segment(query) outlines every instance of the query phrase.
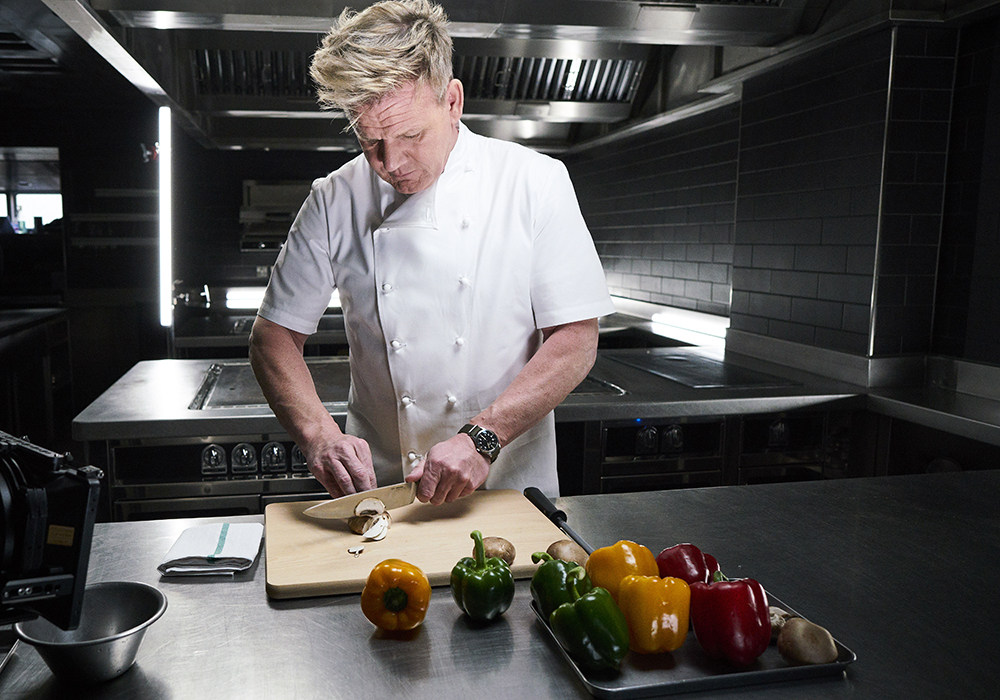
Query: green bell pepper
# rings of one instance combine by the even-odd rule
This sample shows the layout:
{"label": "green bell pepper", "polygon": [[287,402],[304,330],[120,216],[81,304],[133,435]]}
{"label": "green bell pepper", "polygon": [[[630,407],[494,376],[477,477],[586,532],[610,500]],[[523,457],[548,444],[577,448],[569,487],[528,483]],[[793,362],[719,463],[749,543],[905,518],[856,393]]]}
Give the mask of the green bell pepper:
{"label": "green bell pepper", "polygon": [[470,535],[474,542],[474,558],[465,557],[458,561],[451,573],[450,583],[453,596],[459,607],[473,620],[483,622],[491,620],[503,614],[511,605],[514,595],[514,579],[509,567],[502,559],[495,557],[486,558],[481,531],[475,530]]}
{"label": "green bell pepper", "polygon": [[[533,574],[529,588],[532,598],[544,620],[548,620],[552,612],[562,604],[576,599],[570,591],[569,574],[580,566],[576,563],[555,559],[546,552],[535,552],[531,558],[533,563],[543,562]],[[584,577],[574,582],[575,590],[579,596],[589,591],[593,588],[590,578],[584,570]]]}
{"label": "green bell pepper", "polygon": [[629,649],[629,631],[626,618],[606,588],[596,587],[580,596],[573,581],[582,581],[585,572],[581,566],[572,572],[569,581],[569,589],[574,600],[561,605],[550,615],[549,624],[554,636],[563,648],[576,662],[595,670],[617,670]]}

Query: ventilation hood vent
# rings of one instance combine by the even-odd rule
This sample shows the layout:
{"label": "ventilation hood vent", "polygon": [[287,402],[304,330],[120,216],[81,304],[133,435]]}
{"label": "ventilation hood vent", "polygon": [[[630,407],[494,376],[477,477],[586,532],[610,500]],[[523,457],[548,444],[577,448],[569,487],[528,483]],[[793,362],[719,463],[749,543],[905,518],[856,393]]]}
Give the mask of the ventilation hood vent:
{"label": "ventilation hood vent", "polygon": [[[465,118],[474,130],[520,141],[545,151],[569,147],[575,132],[587,124],[615,125],[636,115],[657,80],[661,57],[678,45],[769,47],[799,34],[807,7],[814,16],[832,0],[699,0],[692,2],[615,0],[442,0],[455,38],[455,72],[466,88]],[[188,130],[208,148],[260,148],[357,149],[355,139],[343,133],[343,116],[319,111],[308,72],[310,58],[325,32],[344,7],[371,4],[327,0],[41,0],[117,69],[157,103],[173,106],[186,121]]]}

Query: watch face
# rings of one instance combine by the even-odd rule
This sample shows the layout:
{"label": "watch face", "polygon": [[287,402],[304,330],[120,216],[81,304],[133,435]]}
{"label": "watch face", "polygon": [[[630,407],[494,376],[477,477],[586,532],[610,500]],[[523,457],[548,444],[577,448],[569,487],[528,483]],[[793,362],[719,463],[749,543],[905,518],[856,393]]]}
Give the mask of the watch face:
{"label": "watch face", "polygon": [[484,429],[478,433],[475,439],[477,447],[480,451],[492,453],[495,450],[499,448],[499,441],[495,434],[491,431]]}

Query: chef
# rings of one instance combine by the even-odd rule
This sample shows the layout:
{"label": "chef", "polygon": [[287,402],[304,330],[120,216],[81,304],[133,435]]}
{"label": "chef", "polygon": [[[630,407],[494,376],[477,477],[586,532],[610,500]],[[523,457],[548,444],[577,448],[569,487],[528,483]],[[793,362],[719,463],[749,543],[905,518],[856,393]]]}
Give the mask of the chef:
{"label": "chef", "polygon": [[[596,357],[598,317],[614,312],[599,260],[563,164],[519,145],[474,135],[461,121],[464,99],[463,84],[452,77],[452,46],[443,9],[424,0],[377,3],[360,13],[345,10],[314,55],[311,70],[322,106],[345,111],[364,153],[314,184],[278,256],[251,335],[250,359],[261,388],[280,422],[303,451],[311,472],[334,497],[404,480],[418,483],[417,500],[438,504],[464,497],[480,487],[521,489],[532,484],[551,496],[558,495],[553,410],[588,373]],[[318,397],[302,351],[336,289],[340,295],[350,352],[351,382],[345,433],[341,431]]]}

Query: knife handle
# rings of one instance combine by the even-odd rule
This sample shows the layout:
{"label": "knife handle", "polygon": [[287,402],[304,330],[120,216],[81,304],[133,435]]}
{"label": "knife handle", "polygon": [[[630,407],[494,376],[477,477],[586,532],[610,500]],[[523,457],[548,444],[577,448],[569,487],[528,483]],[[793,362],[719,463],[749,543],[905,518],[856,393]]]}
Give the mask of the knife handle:
{"label": "knife handle", "polygon": [[523,492],[526,498],[548,518],[557,526],[566,523],[567,517],[565,512],[556,508],[552,502],[536,487],[526,487]]}

